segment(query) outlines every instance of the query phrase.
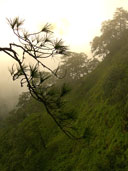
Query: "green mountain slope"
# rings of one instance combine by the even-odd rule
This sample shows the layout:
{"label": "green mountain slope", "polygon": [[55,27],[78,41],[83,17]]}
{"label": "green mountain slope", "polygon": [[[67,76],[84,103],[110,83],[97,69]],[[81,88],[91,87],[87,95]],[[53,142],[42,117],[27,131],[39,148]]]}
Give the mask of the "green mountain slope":
{"label": "green mountain slope", "polygon": [[[127,99],[128,91],[128,55],[125,47],[124,47],[118,51],[113,55],[108,56],[93,73],[91,73],[85,81],[82,87],[80,100],[83,96],[83,100],[81,103],[79,121],[78,125],[80,124],[83,130],[85,126],[85,142],[88,134],[89,134],[89,145],[87,149],[81,149],[80,155],[82,151],[85,156],[81,155],[79,156],[81,162],[79,163],[80,167],[76,167],[76,170],[116,170],[128,170],[127,165],[128,160],[127,158],[128,136],[127,132],[128,120],[128,103]],[[87,94],[84,97],[84,92]]]}
{"label": "green mountain slope", "polygon": [[[83,136],[83,139],[77,140],[71,140],[62,133],[60,131],[53,122],[47,115],[43,107],[34,100],[23,102],[24,106],[15,112],[13,111],[3,125],[0,131],[0,170],[5,171],[127,171],[128,169],[128,57],[127,44],[112,54],[111,54],[104,59],[94,71],[80,81],[76,82],[72,90],[66,97],[67,104],[64,110],[68,110],[73,109],[77,118],[74,124],[77,129],[77,135]],[[46,142],[46,150],[43,143]]]}
{"label": "green mountain slope", "polygon": [[[61,161],[61,147],[60,149],[60,153],[56,154],[56,160],[53,160],[53,168],[56,166],[55,170],[64,170],[85,171],[83,170],[91,171],[112,170],[116,171],[121,170],[128,170],[127,164],[128,162],[128,112],[128,103],[127,99],[128,91],[128,58],[125,46],[124,48],[118,50],[114,55],[110,55],[98,66],[96,70],[91,73],[87,78],[77,85],[75,87],[70,98],[72,100],[70,105],[75,106],[77,111],[78,115],[76,126],[79,130],[79,133],[84,134],[84,139],[77,142],[68,142],[63,140],[64,146],[66,142],[65,150],[62,154],[64,155]],[[70,150],[67,155],[67,148],[70,148]],[[61,142],[56,144],[58,147]],[[48,166],[52,166],[50,162]]]}

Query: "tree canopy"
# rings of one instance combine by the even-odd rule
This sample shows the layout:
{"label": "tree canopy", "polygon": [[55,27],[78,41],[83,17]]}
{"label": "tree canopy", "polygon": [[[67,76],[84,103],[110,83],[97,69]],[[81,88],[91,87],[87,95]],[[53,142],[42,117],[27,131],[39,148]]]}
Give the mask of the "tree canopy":
{"label": "tree canopy", "polygon": [[84,53],[82,53],[70,52],[68,56],[64,57],[63,55],[62,58],[62,64],[60,66],[59,72],[61,75],[65,75],[64,81],[69,82],[80,80],[81,78],[85,76],[89,73],[95,69],[99,62],[98,59],[94,58],[96,59],[89,59],[87,55]]}
{"label": "tree canopy", "polygon": [[108,54],[114,51],[115,50],[120,47],[120,42],[123,38],[123,42],[128,32],[128,12],[122,8],[117,8],[116,12],[114,14],[113,18],[109,20],[105,21],[102,23],[101,32],[101,36],[96,36],[93,40],[91,44],[93,54],[94,54],[95,57],[96,55],[104,57]]}

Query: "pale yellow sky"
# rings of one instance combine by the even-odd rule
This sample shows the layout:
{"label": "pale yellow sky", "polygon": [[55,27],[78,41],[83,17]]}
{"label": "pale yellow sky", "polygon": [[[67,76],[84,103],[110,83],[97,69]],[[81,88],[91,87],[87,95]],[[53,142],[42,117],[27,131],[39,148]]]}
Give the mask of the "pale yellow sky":
{"label": "pale yellow sky", "polygon": [[[128,0],[0,0],[0,47],[4,46],[8,46],[9,42],[14,42],[16,39],[12,32],[12,31],[7,22],[6,18],[12,18],[18,16],[23,19],[25,19],[25,26],[28,30],[33,31],[38,31],[42,25],[48,22],[54,25],[55,29],[55,35],[62,38],[67,46],[69,44],[70,50],[78,52],[84,52],[90,55],[89,46],[89,42],[98,34],[100,34],[100,29],[102,21],[112,18],[113,14],[118,7],[123,7],[124,9],[128,9]],[[18,96],[23,90],[17,82],[13,82],[7,68],[9,66],[11,67],[12,62],[13,62],[11,58],[6,56],[2,53],[0,53],[0,94],[7,102],[11,101],[7,99],[15,99],[14,95]]]}
{"label": "pale yellow sky", "polygon": [[0,19],[1,23],[0,32],[0,46],[4,45],[8,45],[9,42],[15,40],[11,30],[7,23],[6,18],[12,18],[18,16],[26,20],[25,24],[26,28],[32,31],[37,31],[41,25],[47,22],[52,23],[55,27],[55,32],[56,36],[63,38],[72,51],[82,51],[86,52],[89,48],[89,43],[96,35],[100,33],[100,28],[102,21],[111,18],[116,8],[121,7],[128,9],[128,0],[35,0],[20,0],[22,1],[14,0],[0,0]]}

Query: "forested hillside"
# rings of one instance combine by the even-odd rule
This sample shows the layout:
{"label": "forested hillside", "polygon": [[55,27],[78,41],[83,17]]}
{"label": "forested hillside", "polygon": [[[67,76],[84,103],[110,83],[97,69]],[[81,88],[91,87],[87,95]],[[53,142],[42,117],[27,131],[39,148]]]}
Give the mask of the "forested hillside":
{"label": "forested hillside", "polygon": [[[32,97],[29,92],[23,92],[19,98],[19,101],[15,109],[10,112],[6,118],[0,120],[0,170],[5,171],[128,171],[128,12],[120,8],[115,12],[113,19],[103,23],[101,36],[95,37],[92,43],[92,50],[96,58],[89,60],[86,55],[87,54],[70,52],[69,56],[66,58],[62,58],[62,63],[60,67],[59,73],[61,76],[65,74],[65,70],[67,70],[66,76],[62,79],[49,78],[46,83],[48,85],[55,84],[55,87],[50,87],[50,91],[47,94],[49,98],[60,100],[53,109],[56,109],[58,122],[64,127],[64,131],[54,122],[53,118],[49,116],[45,107],[43,104]],[[97,57],[102,56],[102,62],[99,63]],[[72,135],[71,137],[66,135]]]}

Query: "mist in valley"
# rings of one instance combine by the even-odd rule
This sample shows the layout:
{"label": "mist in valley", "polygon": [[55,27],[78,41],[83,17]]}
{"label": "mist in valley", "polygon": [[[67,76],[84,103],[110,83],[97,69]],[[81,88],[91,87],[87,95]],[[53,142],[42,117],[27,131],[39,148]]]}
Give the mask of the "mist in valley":
{"label": "mist in valley", "polygon": [[9,71],[9,67],[10,69],[14,62],[14,61],[10,59],[10,58],[5,55],[0,55],[1,59],[2,57],[0,64],[0,114],[4,113],[4,114],[13,109],[15,106],[18,100],[19,95],[24,91],[26,91],[26,88],[25,87],[21,87],[19,81],[13,81],[11,75]]}

